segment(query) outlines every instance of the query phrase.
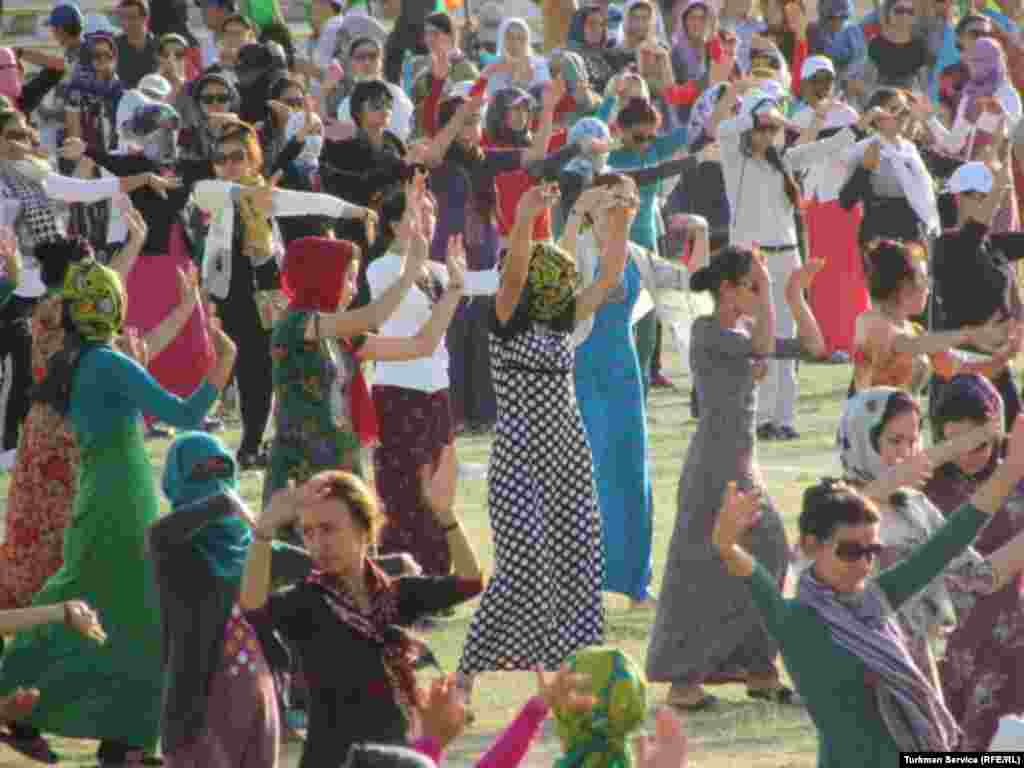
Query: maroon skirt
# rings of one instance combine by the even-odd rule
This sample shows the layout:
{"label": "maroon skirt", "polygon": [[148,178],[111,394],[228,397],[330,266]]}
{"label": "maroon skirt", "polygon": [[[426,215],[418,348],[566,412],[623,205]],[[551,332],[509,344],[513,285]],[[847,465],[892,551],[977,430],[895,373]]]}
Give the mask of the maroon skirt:
{"label": "maroon skirt", "polygon": [[379,425],[380,443],[374,452],[375,484],[388,520],[381,536],[380,554],[405,552],[411,554],[428,575],[448,575],[451,564],[446,534],[437,521],[433,512],[422,498],[419,477],[420,468],[425,465],[436,466],[440,459],[442,449],[454,440],[448,390],[431,393],[396,386],[374,385],[373,394]]}

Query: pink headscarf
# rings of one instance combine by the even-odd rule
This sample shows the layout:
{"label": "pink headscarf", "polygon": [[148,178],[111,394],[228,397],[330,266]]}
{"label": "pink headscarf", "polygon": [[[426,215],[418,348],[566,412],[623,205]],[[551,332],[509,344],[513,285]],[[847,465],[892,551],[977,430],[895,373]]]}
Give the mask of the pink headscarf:
{"label": "pink headscarf", "polygon": [[975,43],[970,55],[972,62],[970,78],[964,86],[963,95],[966,99],[965,106],[965,115],[970,122],[976,119],[979,111],[976,99],[993,96],[1008,79],[1006,59],[1002,46],[998,41],[990,37],[981,37]]}
{"label": "pink headscarf", "polygon": [[0,94],[11,101],[12,105],[16,107],[22,92],[22,73],[16,57],[12,49],[8,48],[0,48]]}

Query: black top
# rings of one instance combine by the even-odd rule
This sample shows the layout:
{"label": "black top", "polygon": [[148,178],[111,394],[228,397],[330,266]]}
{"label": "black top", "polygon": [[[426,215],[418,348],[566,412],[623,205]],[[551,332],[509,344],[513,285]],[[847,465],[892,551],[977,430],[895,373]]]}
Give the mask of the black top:
{"label": "black top", "polygon": [[[384,664],[382,646],[370,641],[340,620],[328,604],[323,587],[308,581],[272,595],[263,609],[247,614],[253,623],[273,627],[281,632],[298,652],[310,692],[309,729],[299,768],[338,768],[352,743],[362,741],[387,744],[405,744],[408,723],[389,681]],[[425,615],[446,610],[475,596],[482,590],[481,582],[449,577],[406,577],[397,579],[399,624],[410,625]]]}
{"label": "black top", "polygon": [[874,38],[868,45],[867,54],[878,70],[878,84],[893,87],[908,87],[923,67],[930,66],[931,56],[925,43],[915,37],[909,43],[893,43],[881,35]]}
{"label": "black top", "polygon": [[965,326],[983,324],[998,312],[1004,317],[1019,315],[1020,303],[1016,288],[1015,273],[1009,262],[1024,258],[1024,233],[989,234],[987,225],[971,220],[961,228],[945,232],[936,242],[933,255],[936,297],[940,303],[941,329],[958,329]]}
{"label": "black top", "polygon": [[156,39],[152,34],[148,34],[143,48],[138,49],[129,43],[126,35],[122,34],[116,38],[117,52],[117,74],[127,89],[133,89],[137,87],[139,82],[144,76],[158,71],[158,44]]}

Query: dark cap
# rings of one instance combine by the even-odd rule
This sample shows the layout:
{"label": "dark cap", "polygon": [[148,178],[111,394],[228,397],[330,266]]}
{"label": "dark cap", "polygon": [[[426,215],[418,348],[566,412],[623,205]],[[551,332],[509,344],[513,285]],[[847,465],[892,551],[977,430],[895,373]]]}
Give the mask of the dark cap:
{"label": "dark cap", "polygon": [[425,19],[425,26],[430,27],[436,30],[444,33],[451,37],[454,36],[454,29],[451,17],[446,12],[435,12]]}
{"label": "dark cap", "polygon": [[76,26],[81,27],[84,23],[84,18],[80,9],[75,5],[66,3],[62,3],[54,7],[47,21],[47,26],[58,27]]}

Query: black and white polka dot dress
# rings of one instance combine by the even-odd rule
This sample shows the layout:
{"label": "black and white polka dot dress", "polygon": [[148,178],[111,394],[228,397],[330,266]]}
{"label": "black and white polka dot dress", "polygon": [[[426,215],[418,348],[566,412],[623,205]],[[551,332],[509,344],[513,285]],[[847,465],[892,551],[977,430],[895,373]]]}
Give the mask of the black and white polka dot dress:
{"label": "black and white polka dot dress", "polygon": [[574,392],[571,336],[544,325],[512,320],[504,329],[495,324],[490,337],[493,377],[498,407],[498,420],[488,473],[488,501],[495,546],[495,571],[471,624],[459,671],[469,675],[490,670],[527,670],[539,664],[554,670],[576,649],[603,642],[602,582],[604,569],[601,526],[590,450]]}

